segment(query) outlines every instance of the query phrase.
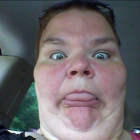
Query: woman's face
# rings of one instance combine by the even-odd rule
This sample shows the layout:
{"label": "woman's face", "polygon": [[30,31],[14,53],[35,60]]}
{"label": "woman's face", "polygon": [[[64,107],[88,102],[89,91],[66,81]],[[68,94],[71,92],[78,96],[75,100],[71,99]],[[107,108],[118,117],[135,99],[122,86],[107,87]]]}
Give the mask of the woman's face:
{"label": "woman's face", "polygon": [[[116,118],[122,122],[123,116],[123,107],[125,95],[126,69],[120,55],[119,47],[114,34],[111,28],[105,19],[99,13],[88,11],[84,12],[73,10],[59,14],[52,19],[47,26],[43,34],[40,46],[39,58],[35,67],[34,74],[36,90],[39,104],[39,112],[41,125],[51,133],[61,138],[61,132],[67,135],[71,132],[91,132],[97,129],[101,131],[105,125],[106,129],[112,125],[116,128],[116,123],[111,124],[109,123],[112,119],[112,123]],[[120,122],[117,121],[118,125]]]}

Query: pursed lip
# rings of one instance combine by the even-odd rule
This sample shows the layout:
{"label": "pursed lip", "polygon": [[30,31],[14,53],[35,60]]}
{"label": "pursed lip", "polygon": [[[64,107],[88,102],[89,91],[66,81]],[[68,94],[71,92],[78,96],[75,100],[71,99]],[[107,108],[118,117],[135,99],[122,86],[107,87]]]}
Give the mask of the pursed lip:
{"label": "pursed lip", "polygon": [[100,104],[100,100],[98,100],[97,96],[92,93],[92,92],[85,90],[75,90],[66,95],[62,102],[62,105],[65,107],[93,107],[91,108],[98,107]]}
{"label": "pursed lip", "polygon": [[65,97],[64,99],[68,96],[72,94],[76,94],[75,93],[80,95],[78,96],[82,96],[80,94],[86,93],[87,94],[94,96],[96,99],[97,101],[98,99],[97,95],[93,94],[94,93],[84,89],[82,90],[80,90],[76,89],[77,90],[73,90],[73,91],[68,93]]}

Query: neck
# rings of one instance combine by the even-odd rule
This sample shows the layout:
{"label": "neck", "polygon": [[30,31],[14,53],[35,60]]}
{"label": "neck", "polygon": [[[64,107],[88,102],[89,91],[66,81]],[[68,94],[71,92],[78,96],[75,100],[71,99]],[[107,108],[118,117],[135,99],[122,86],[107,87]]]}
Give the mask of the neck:
{"label": "neck", "polygon": [[43,135],[43,136],[49,140],[60,140],[49,133],[49,132],[42,127],[42,125],[40,125],[40,130]]}
{"label": "neck", "polygon": [[[120,135],[118,140],[133,140],[133,139],[128,131],[124,130],[123,130],[121,134],[122,135]],[[115,140],[115,139],[114,138],[114,140]]]}
{"label": "neck", "polygon": [[[133,139],[129,133],[128,131],[127,133],[127,131],[123,129],[120,131],[111,139],[109,140],[133,140]],[[59,139],[50,134],[50,133],[41,126],[40,127],[40,133],[43,134],[44,137],[48,140],[59,140]]]}

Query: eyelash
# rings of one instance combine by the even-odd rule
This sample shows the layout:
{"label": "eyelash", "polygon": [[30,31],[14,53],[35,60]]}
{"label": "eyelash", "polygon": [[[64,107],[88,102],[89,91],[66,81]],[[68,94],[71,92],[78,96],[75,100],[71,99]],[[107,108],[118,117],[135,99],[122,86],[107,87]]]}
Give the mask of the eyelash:
{"label": "eyelash", "polygon": [[[103,54],[103,53],[107,55],[107,58],[106,59],[102,59],[100,60],[105,60],[111,57],[110,53],[103,51],[99,51],[101,52],[98,52],[91,56],[93,57],[97,56],[95,55]],[[57,52],[52,54],[51,54],[50,58],[54,60],[60,60],[62,58],[58,59],[53,59],[52,56],[56,54],[57,55],[59,53],[60,55],[58,56],[62,55],[61,56],[63,55],[63,58],[62,59],[66,58],[68,56],[63,53],[64,52]],[[97,59],[98,59],[98,58],[97,57]]]}

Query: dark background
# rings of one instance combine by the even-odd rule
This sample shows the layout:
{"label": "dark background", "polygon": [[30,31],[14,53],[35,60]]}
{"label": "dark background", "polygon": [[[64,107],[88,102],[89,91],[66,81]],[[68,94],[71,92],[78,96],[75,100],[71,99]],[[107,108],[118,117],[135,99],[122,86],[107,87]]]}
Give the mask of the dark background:
{"label": "dark background", "polygon": [[[53,0],[49,1],[0,1],[0,46],[2,50],[2,55],[9,55],[18,56],[25,59],[30,65],[34,66],[35,64],[34,49],[37,32],[38,24],[38,17],[42,10],[46,8],[47,6],[60,1],[59,0],[55,1]],[[128,74],[127,83],[127,92],[126,101],[130,110],[132,114],[133,120],[135,126],[140,126],[140,1],[130,1],[124,0],[126,1],[105,0],[101,0],[109,4],[111,4],[115,12],[116,18],[117,30],[119,35],[121,39],[121,53],[127,69]]]}

